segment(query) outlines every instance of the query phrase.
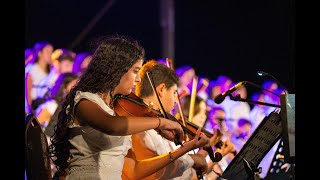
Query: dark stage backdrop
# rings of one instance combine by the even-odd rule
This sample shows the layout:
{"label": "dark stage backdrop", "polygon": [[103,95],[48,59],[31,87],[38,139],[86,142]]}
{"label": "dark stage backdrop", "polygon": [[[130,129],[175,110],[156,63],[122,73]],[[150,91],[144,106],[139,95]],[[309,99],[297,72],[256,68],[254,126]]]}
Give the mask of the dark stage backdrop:
{"label": "dark stage backdrop", "polygon": [[[295,20],[294,15],[295,9],[293,0],[272,0],[264,1],[258,0],[241,1],[233,0],[225,1],[217,0],[183,1],[175,1],[175,54],[174,59],[175,67],[187,64],[194,66],[198,75],[205,76],[214,79],[221,74],[229,75],[235,81],[247,80],[260,84],[265,79],[256,75],[256,70],[262,70],[271,74],[279,80],[291,93],[295,93]],[[160,0],[116,0],[112,1],[102,0],[87,1],[73,0],[26,0],[25,21],[25,48],[31,47],[37,40],[47,40],[53,43],[56,48],[71,47],[77,52],[88,49],[90,40],[103,35],[118,33],[128,35],[138,39],[146,49],[148,59],[155,59],[166,58],[161,56],[161,51]],[[87,27],[87,32],[83,37],[76,39]],[[258,90],[247,86],[249,93]],[[96,17],[96,22],[90,26],[90,22]],[[108,8],[107,3],[113,4]],[[101,11],[105,7],[106,12]]]}

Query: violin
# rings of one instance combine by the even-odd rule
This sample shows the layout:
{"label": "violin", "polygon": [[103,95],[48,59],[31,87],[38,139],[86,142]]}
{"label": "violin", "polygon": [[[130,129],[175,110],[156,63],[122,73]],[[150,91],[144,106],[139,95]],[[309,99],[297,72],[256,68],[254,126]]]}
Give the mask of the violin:
{"label": "violin", "polygon": [[[182,125],[181,121],[177,120],[174,116],[168,113],[166,113],[167,117],[163,117],[162,113],[161,112],[156,110],[144,103],[144,101],[133,93],[128,94],[130,95],[125,95],[119,94],[115,95],[114,100],[113,106],[115,111],[117,115],[123,116],[127,116],[148,117],[161,117],[169,119],[179,123],[181,126],[184,132],[192,136],[193,137],[195,137],[195,133],[197,129],[194,128],[197,126],[190,125],[189,128]],[[207,151],[211,160],[214,162],[217,162],[221,160],[221,154],[216,153],[214,154],[212,149],[209,145],[209,147],[203,147],[203,149]],[[176,138],[174,143],[182,145],[182,142],[176,142],[180,140]],[[199,139],[201,138],[200,136]]]}
{"label": "violin", "polygon": [[[119,94],[115,95],[113,104],[114,110],[115,111],[117,115],[124,116],[148,117],[161,117],[178,122],[181,125],[181,124],[174,116],[167,114],[165,115],[168,117],[164,117],[162,113],[161,112],[156,110],[144,103],[144,101],[133,93],[128,94],[130,95],[125,95]],[[191,131],[182,125],[181,127],[182,127],[184,132],[193,134],[196,135]],[[176,145],[182,145],[182,144],[179,139],[181,138],[177,137],[174,140],[174,141]]]}

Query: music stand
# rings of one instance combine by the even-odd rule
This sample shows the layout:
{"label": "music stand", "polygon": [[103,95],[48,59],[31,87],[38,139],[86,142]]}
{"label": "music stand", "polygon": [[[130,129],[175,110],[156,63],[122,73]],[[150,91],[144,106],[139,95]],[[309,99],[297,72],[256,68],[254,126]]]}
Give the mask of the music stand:
{"label": "music stand", "polygon": [[[295,179],[295,94],[280,94],[281,113],[280,111],[282,130],[282,138],[276,153],[274,155],[272,163],[270,165],[267,176],[266,175],[265,180],[293,180]],[[281,167],[287,163],[287,167],[283,168]]]}
{"label": "music stand", "polygon": [[[247,180],[260,179],[259,174],[261,170],[257,167],[260,163],[264,157],[281,137],[282,129],[281,118],[279,113],[274,111],[264,118],[245,144],[240,151],[234,158],[227,167],[223,173],[221,177],[230,180]],[[267,171],[269,169],[263,169],[263,171]]]}
{"label": "music stand", "polygon": [[280,115],[281,115],[283,131],[282,130],[283,145],[283,149],[284,161],[287,163],[294,164],[295,162],[295,94],[282,94],[284,95],[280,95],[281,109]]}
{"label": "music stand", "polygon": [[294,180],[295,178],[294,165],[290,165],[288,164],[285,166],[284,167],[285,164],[283,152],[283,138],[282,138],[279,143],[276,152],[275,152],[271,163],[270,164],[266,177],[265,176],[264,180]]}

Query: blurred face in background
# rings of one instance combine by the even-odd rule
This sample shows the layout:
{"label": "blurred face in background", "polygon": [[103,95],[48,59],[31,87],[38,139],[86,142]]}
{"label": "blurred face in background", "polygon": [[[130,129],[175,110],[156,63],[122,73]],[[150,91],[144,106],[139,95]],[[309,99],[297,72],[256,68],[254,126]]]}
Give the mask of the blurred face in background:
{"label": "blurred face in background", "polygon": [[75,85],[77,83],[78,79],[75,79],[70,82],[68,84],[64,90],[64,91],[65,97]]}
{"label": "blurred face in background", "polygon": [[251,131],[251,126],[252,128],[251,124],[244,124],[243,126],[239,127],[239,133],[240,133],[242,138],[246,140],[247,140],[249,136]]}
{"label": "blurred face in background", "polygon": [[39,51],[38,55],[39,59],[45,60],[44,61],[48,64],[52,64],[52,62],[53,62],[51,57],[53,52],[53,46],[48,44],[48,45],[44,47],[41,51]]}
{"label": "blurred face in background", "polygon": [[73,61],[68,60],[66,59],[67,60],[62,60],[59,64],[59,69],[60,73],[65,73],[72,72],[73,66]]}
{"label": "blurred face in background", "polygon": [[207,118],[207,107],[205,101],[201,101],[199,104],[199,112],[194,115],[192,121],[195,124],[200,127],[203,127]]}
{"label": "blurred face in background", "polygon": [[92,56],[89,56],[85,58],[81,64],[80,69],[81,72],[83,73],[87,68],[92,58]]}
{"label": "blurred face in background", "polygon": [[66,88],[66,91],[68,94],[73,87],[74,86],[75,86],[78,80],[79,79],[75,79],[73,80],[68,84]]}
{"label": "blurred face in background", "polygon": [[222,131],[226,131],[228,130],[225,120],[225,112],[222,110],[216,110],[215,112],[211,112],[210,115],[209,119],[211,124],[214,126],[214,125],[218,125],[218,128]]}
{"label": "blurred face in background", "polygon": [[235,95],[239,94],[241,98],[246,99],[247,97],[247,91],[245,87],[243,86],[239,88],[233,93],[233,96],[237,96]]}
{"label": "blurred face in background", "polygon": [[180,78],[180,82],[182,86],[186,86],[191,83],[192,83],[193,77],[195,76],[195,72],[194,69],[190,69],[184,73]]}

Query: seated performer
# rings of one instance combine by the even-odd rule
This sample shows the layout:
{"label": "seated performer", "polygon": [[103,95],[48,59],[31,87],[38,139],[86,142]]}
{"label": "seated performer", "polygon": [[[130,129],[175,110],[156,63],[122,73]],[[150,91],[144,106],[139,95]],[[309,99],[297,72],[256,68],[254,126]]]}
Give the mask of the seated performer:
{"label": "seated performer", "polygon": [[151,129],[156,129],[161,135],[170,140],[181,141],[184,135],[183,129],[180,124],[171,120],[160,117],[142,117],[116,116],[114,106],[115,95],[118,94],[128,95],[140,80],[139,72],[144,60],[145,52],[138,42],[129,38],[118,35],[101,39],[94,53],[87,69],[79,79],[78,83],[70,90],[62,106],[55,129],[54,134],[51,138],[50,152],[53,160],[57,168],[57,176],[63,176],[68,180],[77,179],[103,180],[107,179],[120,180],[124,162],[130,164],[130,171],[126,171],[125,176],[129,179],[140,179],[148,176],[169,164],[179,157],[193,149],[200,147],[207,143],[208,139],[204,136],[199,139],[201,133],[199,129],[194,138],[178,149],[154,158],[145,160],[136,160],[131,147],[131,134],[133,134]]}
{"label": "seated performer", "polygon": [[[153,60],[150,60],[143,65],[140,71],[141,82],[138,83],[135,91],[137,96],[149,107],[160,112],[162,111],[161,106],[163,106],[163,111],[169,114],[174,107],[177,99],[177,91],[179,82],[179,78],[175,73],[175,72],[166,66]],[[207,170],[208,166],[205,159],[206,153],[202,152],[203,153],[191,154],[186,154],[177,159],[172,163],[148,177],[145,179],[191,179],[195,176],[198,175],[202,176]],[[138,160],[155,157],[159,155],[165,154],[178,148],[173,142],[169,141],[161,136],[154,130],[149,130],[132,135],[132,143],[135,154]],[[125,162],[123,172],[131,168]],[[150,82],[150,77],[154,83],[154,91]],[[152,76],[148,77],[147,73]]]}

